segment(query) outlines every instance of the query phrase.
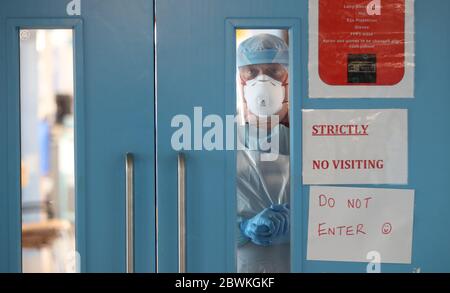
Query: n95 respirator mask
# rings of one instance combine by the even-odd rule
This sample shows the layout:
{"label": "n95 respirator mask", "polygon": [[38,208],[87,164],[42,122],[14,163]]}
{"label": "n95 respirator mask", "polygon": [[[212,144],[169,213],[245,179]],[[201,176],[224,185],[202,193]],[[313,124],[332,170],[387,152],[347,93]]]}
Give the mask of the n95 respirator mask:
{"label": "n95 respirator mask", "polygon": [[274,79],[267,75],[259,75],[254,79],[246,81],[243,90],[247,105],[250,112],[260,117],[265,117],[273,115],[279,112],[282,108],[283,102],[285,98],[285,87],[283,83]]}

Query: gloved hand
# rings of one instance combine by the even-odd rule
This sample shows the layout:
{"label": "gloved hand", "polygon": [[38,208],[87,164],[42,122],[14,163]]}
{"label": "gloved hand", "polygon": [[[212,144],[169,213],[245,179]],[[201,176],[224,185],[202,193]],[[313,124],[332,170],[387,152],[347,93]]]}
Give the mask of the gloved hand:
{"label": "gloved hand", "polygon": [[290,209],[289,204],[284,204],[282,205],[272,205],[271,208],[282,213],[286,215],[286,217],[285,226],[283,230],[280,230],[280,234],[279,232],[272,240],[272,245],[276,244],[280,244],[289,243],[290,241]]}
{"label": "gloved hand", "polygon": [[245,220],[240,223],[240,229],[244,235],[252,240],[252,242],[258,245],[267,246],[274,244],[274,242],[278,243],[282,243],[285,241],[279,242],[283,239],[286,239],[286,236],[289,235],[289,207],[286,203],[285,205],[273,205],[269,208],[265,209],[251,219]]}

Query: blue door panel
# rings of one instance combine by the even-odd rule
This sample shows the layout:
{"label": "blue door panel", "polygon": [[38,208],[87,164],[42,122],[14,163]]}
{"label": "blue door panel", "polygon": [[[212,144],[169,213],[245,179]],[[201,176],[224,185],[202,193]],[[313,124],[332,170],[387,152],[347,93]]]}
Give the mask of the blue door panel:
{"label": "blue door panel", "polygon": [[[0,81],[0,109],[1,116],[0,137],[3,142],[8,132],[10,140],[0,146],[0,213],[1,217],[0,232],[0,271],[20,271],[20,211],[19,188],[6,190],[7,183],[18,186],[20,172],[19,165],[18,123],[10,124],[19,119],[18,108],[7,113],[7,104],[12,110],[18,103],[18,82],[9,85],[8,92],[16,95],[7,95],[7,74],[17,72],[17,52],[2,42],[14,36],[6,30],[13,25],[35,28],[55,28],[64,26],[66,20],[76,20],[80,21],[79,32],[75,37],[76,71],[75,85],[77,94],[75,101],[76,112],[77,202],[77,248],[81,255],[82,272],[125,272],[125,154],[130,151],[135,156],[135,270],[139,272],[155,271],[154,224],[155,220],[154,189],[154,118],[153,35],[153,1],[143,0],[122,1],[118,0],[99,0],[81,1],[81,16],[66,16],[66,5],[71,1],[42,0],[38,1],[20,0],[15,1],[3,1],[0,5],[0,62],[1,66]],[[15,155],[8,168],[6,163],[11,154]],[[13,65],[7,70],[3,65],[7,63]]]}
{"label": "blue door panel", "polygon": [[[306,36],[307,28],[301,18],[302,13],[306,14],[306,4],[298,1],[283,1],[283,6],[279,5],[279,1],[156,1],[157,29],[157,74],[158,78],[157,97],[157,129],[158,217],[160,227],[158,235],[158,247],[159,267],[161,271],[177,271],[178,253],[177,255],[176,160],[177,153],[170,146],[172,132],[171,120],[174,115],[185,114],[193,120],[193,106],[203,106],[203,117],[209,114],[228,115],[234,115],[236,107],[234,86],[235,78],[233,27],[256,27],[281,27],[291,29],[293,49],[297,54],[292,61],[296,64],[295,68],[300,69],[300,54],[306,52],[306,44],[300,44],[299,35]],[[187,190],[187,268],[189,272],[235,272],[235,240],[234,236],[236,221],[235,153],[231,151],[186,151]],[[301,85],[304,81],[299,77],[306,72],[302,70],[299,75],[295,73],[293,91],[299,97],[306,95],[306,87]],[[301,111],[291,117],[293,128],[300,132]],[[300,149],[300,136],[295,136],[291,143],[296,150]],[[300,183],[300,169],[291,172]],[[298,248],[302,246],[299,233],[294,240]],[[297,249],[292,256],[297,259],[301,259],[301,250]],[[301,162],[301,153],[297,151],[292,157]],[[293,103],[297,109],[302,108],[297,98]],[[302,203],[295,200],[295,205],[299,211]],[[294,181],[294,186],[301,186]],[[300,217],[294,214],[294,218]]]}

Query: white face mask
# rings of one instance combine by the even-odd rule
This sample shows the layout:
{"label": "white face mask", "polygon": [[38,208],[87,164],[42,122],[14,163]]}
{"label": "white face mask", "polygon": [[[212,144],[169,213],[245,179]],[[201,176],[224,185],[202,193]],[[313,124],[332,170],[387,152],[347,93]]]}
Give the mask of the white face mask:
{"label": "white face mask", "polygon": [[283,102],[285,98],[285,89],[282,83],[266,75],[258,75],[255,79],[247,81],[244,87],[244,96],[246,100],[249,110],[254,114],[260,117],[265,117],[273,115],[280,111],[282,108]]}

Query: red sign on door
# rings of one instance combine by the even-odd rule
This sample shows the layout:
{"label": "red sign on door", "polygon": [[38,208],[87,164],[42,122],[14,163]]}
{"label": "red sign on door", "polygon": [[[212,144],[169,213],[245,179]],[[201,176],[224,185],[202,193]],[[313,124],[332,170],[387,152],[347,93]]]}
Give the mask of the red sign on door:
{"label": "red sign on door", "polygon": [[405,0],[319,0],[319,75],[323,82],[329,85],[381,85],[386,86],[395,85],[401,81],[405,73]]}

